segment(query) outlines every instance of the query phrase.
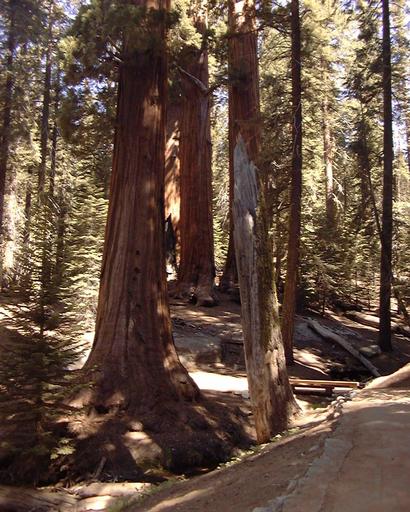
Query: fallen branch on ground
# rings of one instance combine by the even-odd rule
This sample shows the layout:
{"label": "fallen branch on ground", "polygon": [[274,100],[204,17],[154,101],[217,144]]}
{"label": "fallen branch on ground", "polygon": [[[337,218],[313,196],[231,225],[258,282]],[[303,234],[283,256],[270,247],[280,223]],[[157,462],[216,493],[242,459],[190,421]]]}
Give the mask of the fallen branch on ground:
{"label": "fallen branch on ground", "polygon": [[[378,329],[379,327],[379,318],[371,315],[358,312],[354,311],[349,311],[345,313],[346,317],[359,323],[364,325]],[[393,333],[397,333],[410,337],[410,328],[399,324],[395,322],[391,322],[391,329]]]}
{"label": "fallen branch on ground", "polygon": [[346,340],[329,329],[321,325],[317,322],[308,318],[307,323],[309,327],[325,339],[333,341],[341,346],[354,357],[358,360],[371,372],[373,376],[377,377],[381,376],[377,368],[355,348]]}

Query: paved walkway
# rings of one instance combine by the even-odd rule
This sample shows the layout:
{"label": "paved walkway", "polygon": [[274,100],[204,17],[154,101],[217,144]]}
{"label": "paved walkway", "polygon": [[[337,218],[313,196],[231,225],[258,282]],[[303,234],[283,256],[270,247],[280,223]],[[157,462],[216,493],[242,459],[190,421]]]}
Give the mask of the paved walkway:
{"label": "paved walkway", "polygon": [[323,452],[313,462],[305,475],[298,480],[291,482],[286,495],[277,498],[266,506],[254,508],[254,512],[410,512],[410,390],[396,389],[380,390],[364,390],[352,401],[345,404],[339,423],[333,433],[326,439]]}

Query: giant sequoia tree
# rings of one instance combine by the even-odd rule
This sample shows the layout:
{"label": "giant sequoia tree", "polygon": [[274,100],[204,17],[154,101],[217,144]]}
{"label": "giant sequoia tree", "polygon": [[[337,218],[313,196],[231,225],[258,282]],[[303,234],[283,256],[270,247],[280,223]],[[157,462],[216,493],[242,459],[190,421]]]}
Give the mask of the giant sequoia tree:
{"label": "giant sequoia tree", "polygon": [[182,112],[180,135],[180,192],[181,196],[180,211],[180,262],[178,274],[178,284],[180,293],[194,300],[200,305],[212,306],[215,302],[213,291],[215,273],[213,247],[212,202],[212,182],[211,153],[209,80],[206,3],[202,1],[195,4],[191,14],[195,28],[201,36],[200,47],[190,46],[186,49],[181,70],[181,82],[183,91]]}
{"label": "giant sequoia tree", "polygon": [[[89,400],[97,408],[119,408],[133,414],[157,405],[182,399],[192,400],[199,392],[179,361],[173,344],[167,294],[164,254],[164,213],[163,204],[166,79],[165,37],[163,17],[169,7],[165,0],[153,2],[130,2],[137,9],[149,9],[142,15],[141,32],[130,27],[125,32],[119,75],[117,116],[108,218],[107,222],[94,345],[84,369],[95,378],[95,387]],[[146,47],[140,40],[149,34],[149,43]]]}

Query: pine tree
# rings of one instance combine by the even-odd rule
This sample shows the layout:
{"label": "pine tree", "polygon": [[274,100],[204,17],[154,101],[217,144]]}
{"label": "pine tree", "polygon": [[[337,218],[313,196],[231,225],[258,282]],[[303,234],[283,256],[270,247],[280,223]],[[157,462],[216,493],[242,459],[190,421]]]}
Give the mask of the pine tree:
{"label": "pine tree", "polygon": [[392,351],[391,334],[391,303],[392,269],[393,203],[393,140],[392,97],[391,58],[390,19],[389,0],[383,0],[382,4],[383,10],[383,44],[382,48],[383,62],[383,97],[384,113],[383,117],[384,127],[383,162],[383,200],[381,242],[380,285],[380,313],[379,346],[385,352]]}

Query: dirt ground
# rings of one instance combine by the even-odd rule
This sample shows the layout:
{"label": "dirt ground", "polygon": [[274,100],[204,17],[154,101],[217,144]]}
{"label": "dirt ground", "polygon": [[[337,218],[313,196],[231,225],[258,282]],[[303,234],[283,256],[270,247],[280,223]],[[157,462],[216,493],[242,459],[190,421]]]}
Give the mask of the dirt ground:
{"label": "dirt ground", "polygon": [[[134,483],[131,499],[129,492],[121,494],[119,483],[107,483],[93,492],[92,484],[85,482],[80,493],[78,487],[59,491],[59,496],[76,497],[75,505],[51,505],[46,510],[110,510],[119,510],[163,512],[207,511],[240,512],[250,511],[286,494],[308,471],[312,463],[324,454],[326,441],[337,427],[338,403],[334,398],[317,395],[297,395],[303,413],[295,425],[295,430],[267,445],[250,456],[246,454],[210,473],[174,478],[158,486]],[[241,343],[240,305],[221,295],[219,304],[212,308],[200,307],[173,300],[171,306],[176,347],[181,359],[208,399],[217,402],[228,409],[240,408],[243,413],[244,426],[252,437],[252,418]],[[337,344],[325,340],[309,328],[307,320],[312,318],[348,340],[357,348],[374,346],[377,342],[377,330],[350,320],[342,314],[327,311],[324,317],[309,311],[297,319],[295,342],[295,365],[288,370],[291,376],[312,379],[340,379],[366,382],[372,378],[366,368]],[[396,334],[393,339],[394,353],[387,355],[376,355],[370,359],[383,376],[390,374],[410,361],[410,339]],[[0,304],[0,346],[6,347],[18,333],[13,322],[13,312],[19,305]],[[84,340],[91,344],[93,333],[84,333]],[[139,495],[144,498],[137,504],[128,504]],[[3,508],[0,494],[0,510],[14,510],[13,508]],[[40,491],[54,493],[54,488]],[[15,510],[30,510],[27,506]],[[81,492],[88,497],[81,499]]]}
{"label": "dirt ground", "polygon": [[[232,372],[236,375],[245,376],[245,370],[242,346],[242,334],[240,318],[240,305],[221,295],[218,306],[210,308],[193,306],[179,301],[171,300],[171,309],[173,320],[175,341],[181,359],[191,369],[203,369],[220,373]],[[314,319],[334,332],[346,338],[356,348],[367,347],[376,345],[378,332],[375,328],[363,325],[335,312],[327,310],[324,317],[313,311],[308,311],[297,317],[295,337],[295,356],[296,364],[289,369],[290,376],[315,379],[328,378],[365,381],[371,378],[369,372],[355,359],[337,344],[327,341],[310,329],[306,321],[308,318]],[[370,359],[383,376],[389,374],[400,368],[410,360],[410,339],[402,335],[396,334],[392,336],[394,351],[390,354],[379,354]]]}
{"label": "dirt ground", "polygon": [[270,444],[261,449],[260,453],[248,457],[242,461],[201,476],[195,477],[185,482],[177,483],[170,488],[165,488],[149,495],[139,503],[131,506],[126,510],[142,512],[203,512],[207,511],[224,512],[233,512],[252,511],[255,507],[262,506],[275,497],[285,493],[290,483],[303,475],[309,466],[321,451],[326,438],[333,428],[334,420],[323,415],[317,415],[312,421],[311,425],[305,427],[298,433],[275,443]]}

